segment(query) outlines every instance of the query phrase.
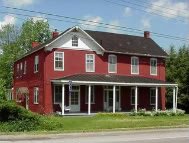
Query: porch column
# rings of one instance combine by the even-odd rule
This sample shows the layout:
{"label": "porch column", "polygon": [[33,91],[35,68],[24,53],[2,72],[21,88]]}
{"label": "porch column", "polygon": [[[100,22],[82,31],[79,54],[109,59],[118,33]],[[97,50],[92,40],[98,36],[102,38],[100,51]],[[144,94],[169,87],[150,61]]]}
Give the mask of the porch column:
{"label": "porch column", "polygon": [[176,112],[175,99],[175,87],[173,87],[173,112]]}
{"label": "porch column", "polygon": [[137,97],[138,92],[137,85],[135,88],[135,112],[137,112],[137,108],[138,100],[138,95]]}
{"label": "porch column", "polygon": [[158,107],[158,87],[156,87],[156,94],[155,98],[156,96],[155,101],[155,110],[157,113]]}
{"label": "porch column", "polygon": [[92,114],[91,113],[91,85],[89,85],[88,88],[88,115]]}
{"label": "porch column", "polygon": [[176,110],[177,108],[177,103],[178,91],[178,86],[176,86]]}
{"label": "porch column", "polygon": [[116,86],[114,84],[113,89],[113,113],[115,113],[115,103],[116,91]]}
{"label": "porch column", "polygon": [[62,85],[62,105],[61,103],[62,108],[61,106],[62,111],[62,115],[64,115],[64,101],[65,91],[65,87],[63,83]]}

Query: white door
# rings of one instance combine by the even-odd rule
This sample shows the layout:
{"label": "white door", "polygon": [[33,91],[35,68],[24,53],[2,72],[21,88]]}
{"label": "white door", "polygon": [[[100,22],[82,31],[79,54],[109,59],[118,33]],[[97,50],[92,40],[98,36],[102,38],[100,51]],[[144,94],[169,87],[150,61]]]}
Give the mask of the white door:
{"label": "white door", "polygon": [[73,85],[71,94],[69,98],[70,112],[80,112],[80,87],[78,86],[74,86]]}

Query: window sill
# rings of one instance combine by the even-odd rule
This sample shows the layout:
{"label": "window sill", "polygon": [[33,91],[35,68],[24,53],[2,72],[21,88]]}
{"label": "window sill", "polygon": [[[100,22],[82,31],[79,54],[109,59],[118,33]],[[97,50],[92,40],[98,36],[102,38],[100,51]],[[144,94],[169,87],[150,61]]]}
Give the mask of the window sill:
{"label": "window sill", "polygon": [[34,74],[38,73],[38,71],[34,71]]}
{"label": "window sill", "polygon": [[40,103],[35,103],[33,104],[38,105]]}
{"label": "window sill", "polygon": [[54,69],[54,71],[64,71],[64,69]]}
{"label": "window sill", "polygon": [[157,74],[149,74],[152,76],[157,76]]}
{"label": "window sill", "polygon": [[139,75],[139,73],[131,73],[131,75]]}
{"label": "window sill", "polygon": [[[94,104],[96,103],[92,103],[90,104]],[[89,103],[84,103],[87,104]]]}

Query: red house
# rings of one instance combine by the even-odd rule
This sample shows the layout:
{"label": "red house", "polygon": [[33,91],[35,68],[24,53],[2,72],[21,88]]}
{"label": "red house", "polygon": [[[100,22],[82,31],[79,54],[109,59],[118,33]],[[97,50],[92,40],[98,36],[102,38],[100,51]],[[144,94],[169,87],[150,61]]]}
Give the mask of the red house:
{"label": "red house", "polygon": [[[173,108],[176,112],[177,88],[177,84],[173,84],[165,82],[165,59],[167,55],[165,51],[160,48],[150,37],[150,33],[146,31],[143,37],[105,32],[84,30],[77,26],[67,29],[67,30],[60,34],[57,32],[53,32],[53,39],[50,40],[43,44],[33,43],[33,49],[27,53],[21,58],[14,63],[14,97],[16,101],[25,106],[31,111],[45,114],[49,114],[58,111],[60,111],[62,115],[69,113],[86,113],[91,114],[91,112],[115,112],[119,111],[123,112],[132,110],[133,108],[136,112],[140,108],[146,108],[147,110],[158,109],[165,110],[165,87],[173,87]],[[24,90],[28,92],[19,92]],[[25,93],[28,95],[23,95]]]}

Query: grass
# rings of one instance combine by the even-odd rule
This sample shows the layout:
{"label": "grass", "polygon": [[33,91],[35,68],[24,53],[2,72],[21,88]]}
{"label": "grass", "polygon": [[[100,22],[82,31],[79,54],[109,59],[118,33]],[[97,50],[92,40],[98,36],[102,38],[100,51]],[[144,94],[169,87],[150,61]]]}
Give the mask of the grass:
{"label": "grass", "polygon": [[[37,132],[41,132],[41,133],[45,132],[50,131],[50,133],[55,132],[89,132],[93,131],[114,130],[127,130],[133,129],[154,128],[158,128],[167,127],[165,128],[174,127],[188,127],[189,125],[189,115],[179,116],[153,116],[155,117],[147,116],[130,116],[123,114],[116,115],[114,114],[110,114],[104,115],[98,114],[95,116],[67,116],[63,117],[57,116],[41,116],[41,123],[33,130],[31,131]],[[11,132],[6,128],[11,128],[12,126],[11,124],[7,123],[0,122],[0,132]]]}

